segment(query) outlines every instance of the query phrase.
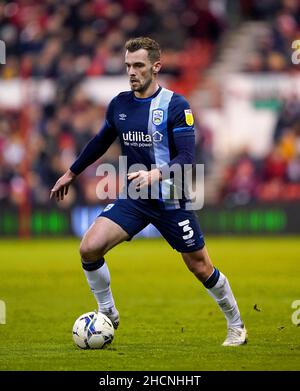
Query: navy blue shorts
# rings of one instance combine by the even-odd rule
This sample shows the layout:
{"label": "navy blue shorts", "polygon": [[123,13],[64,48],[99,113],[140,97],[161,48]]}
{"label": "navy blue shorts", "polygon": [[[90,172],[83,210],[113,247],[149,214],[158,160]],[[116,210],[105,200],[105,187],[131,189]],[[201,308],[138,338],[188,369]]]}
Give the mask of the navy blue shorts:
{"label": "navy blue shorts", "polygon": [[204,238],[194,211],[186,210],[184,208],[168,210],[162,209],[158,206],[157,200],[144,200],[118,199],[112,204],[107,205],[99,216],[106,217],[113,221],[129,234],[130,239],[144,228],[150,223],[154,225],[171,246],[179,252],[192,252],[204,248]]}

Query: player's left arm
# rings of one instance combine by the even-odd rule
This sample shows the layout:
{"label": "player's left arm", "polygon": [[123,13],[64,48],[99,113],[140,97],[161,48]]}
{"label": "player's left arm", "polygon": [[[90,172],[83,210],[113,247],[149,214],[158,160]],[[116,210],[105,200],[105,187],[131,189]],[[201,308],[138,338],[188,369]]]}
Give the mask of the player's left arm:
{"label": "player's left arm", "polygon": [[169,178],[171,168],[175,173],[177,169],[183,170],[185,165],[190,165],[195,163],[195,143],[194,120],[193,115],[188,102],[181,96],[176,94],[170,103],[169,114],[169,125],[175,149],[175,153],[173,157],[170,161],[159,168],[161,175],[161,179]]}
{"label": "player's left arm", "polygon": [[174,145],[176,152],[176,154],[171,161],[158,168],[153,169],[149,171],[140,171],[128,174],[128,179],[133,181],[137,187],[142,188],[160,180],[169,178],[170,172],[170,168],[175,174],[178,168],[182,170],[186,164],[193,165],[195,158],[195,146],[194,121],[192,112],[188,103],[182,96],[176,95],[170,105],[169,113],[170,121],[170,126],[172,133]]}

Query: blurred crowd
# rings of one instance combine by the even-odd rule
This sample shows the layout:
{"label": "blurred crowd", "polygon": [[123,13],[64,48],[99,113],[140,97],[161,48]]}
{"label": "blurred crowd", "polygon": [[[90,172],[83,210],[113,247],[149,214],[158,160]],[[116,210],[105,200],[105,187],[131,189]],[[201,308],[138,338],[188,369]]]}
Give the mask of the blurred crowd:
{"label": "blurred crowd", "polygon": [[[0,1],[0,37],[6,44],[6,66],[0,66],[0,80],[10,80],[14,78],[42,80],[49,79],[56,84],[57,93],[52,102],[44,103],[28,100],[21,111],[0,109],[0,202],[21,205],[28,199],[34,204],[46,206],[49,201],[49,191],[57,179],[68,168],[85,145],[99,129],[104,118],[106,108],[94,103],[81,88],[81,82],[92,75],[98,77],[124,74],[124,44],[128,38],[144,35],[158,40],[163,50],[163,71],[168,77],[170,89],[174,80],[178,91],[182,87],[194,86],[200,73],[211,62],[212,50],[224,28],[223,20],[209,8],[209,2],[204,0],[121,0],[117,1],[107,0],[47,0],[42,2],[37,0]],[[95,177],[95,164],[82,174],[62,205],[67,206],[80,202],[98,203],[95,190],[99,178]],[[117,141],[101,160],[118,166],[119,148]]]}
{"label": "blurred crowd", "polygon": [[[267,156],[261,159],[256,159],[246,150],[241,152],[226,169],[222,183],[220,195],[220,199],[229,206],[246,204],[259,201],[265,202],[300,201],[300,101],[295,94],[279,103],[278,117],[273,132],[273,144]],[[244,10],[250,18],[264,22],[265,28],[255,44],[255,51],[249,55],[244,71],[254,74],[263,72],[282,73],[290,73],[299,72],[300,68],[291,61],[294,49],[291,43],[300,39],[300,2],[296,0],[255,0],[250,2],[244,2]]]}
{"label": "blurred crowd", "polygon": [[[0,66],[0,80],[11,80],[15,78],[40,80],[49,79],[56,84],[56,94],[52,101],[44,103],[29,100],[22,110],[0,108],[0,203],[22,205],[26,199],[37,205],[47,205],[49,201],[49,190],[58,178],[71,164],[84,146],[99,129],[104,118],[106,107],[97,104],[89,98],[81,87],[81,82],[92,76],[100,77],[124,74],[124,44],[129,37],[148,35],[159,41],[163,50],[163,72],[168,78],[168,87],[187,96],[201,79],[202,71],[206,70],[213,60],[214,52],[230,22],[228,7],[236,11],[238,3],[242,18],[268,21],[269,27],[257,43],[255,53],[250,55],[245,71],[249,72],[288,71],[291,52],[290,42],[298,35],[300,19],[300,5],[298,0],[209,0],[41,0],[0,1],[0,39],[6,43],[6,66]],[[300,198],[298,183],[300,179],[300,157],[299,102],[294,102],[291,116],[286,115],[291,105],[286,104],[279,117],[274,134],[274,147],[266,158],[258,162],[246,151],[227,169],[220,198],[230,204],[241,204],[257,200],[275,200],[283,196],[287,199]],[[99,180],[95,175],[95,164],[86,170],[72,188],[63,206],[68,206],[77,203],[98,204],[95,188]],[[212,161],[212,135],[209,129],[196,124],[197,161],[209,165]],[[117,167],[120,150],[117,141],[99,161],[111,162]]]}
{"label": "blurred crowd", "polygon": [[268,202],[284,201],[288,202],[295,201],[300,201],[300,101],[293,96],[285,101],[279,114],[273,135],[273,146],[267,155],[262,159],[254,159],[247,150],[242,152],[225,171],[221,195],[222,200],[229,206],[250,204],[249,203],[257,201]]}
{"label": "blurred crowd", "polygon": [[211,12],[208,0],[114,0],[47,0],[43,1],[33,0],[20,0],[16,2],[6,2],[0,1],[0,38],[7,44],[7,65],[0,70],[2,78],[20,77],[55,78],[61,82],[83,76],[118,75],[124,72],[123,46],[126,40],[134,36],[150,36],[158,40],[164,52],[164,71],[178,75],[182,70],[180,52],[196,41],[203,39],[209,42],[216,42],[220,36],[223,29],[223,21]]}
{"label": "blurred crowd", "polygon": [[[297,70],[291,61],[293,53],[297,48],[292,46],[292,42],[296,41],[300,39],[300,2],[297,0],[258,0],[252,2],[252,7],[250,7],[249,12],[255,19],[261,20],[267,22],[264,29],[261,32],[255,45],[255,50],[249,56],[246,62],[245,71],[254,73],[261,72],[290,72]],[[300,48],[300,43],[296,46]]]}

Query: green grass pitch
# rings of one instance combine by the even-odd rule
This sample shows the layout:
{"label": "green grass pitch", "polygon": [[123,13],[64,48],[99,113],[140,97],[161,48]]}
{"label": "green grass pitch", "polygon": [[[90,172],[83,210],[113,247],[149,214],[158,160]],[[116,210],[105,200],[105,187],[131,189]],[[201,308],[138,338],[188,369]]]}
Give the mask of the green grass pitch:
{"label": "green grass pitch", "polygon": [[208,237],[206,241],[211,256],[216,266],[227,275],[238,301],[249,335],[249,344],[236,348],[225,348],[221,346],[226,333],[226,324],[222,314],[204,288],[186,268],[179,255],[162,240],[134,240],[116,247],[107,256],[112,279],[112,287],[121,318],[120,328],[116,331],[113,343],[103,350],[81,350],[73,345],[71,329],[75,320],[81,314],[95,309],[96,305],[81,269],[78,252],[79,240],[73,239],[23,241],[19,240],[1,240],[0,245],[0,300],[5,301],[7,308],[7,323],[0,326],[0,370],[95,370],[99,371],[124,370],[300,370],[300,328],[292,323],[292,301],[300,299],[300,238],[228,238]]}

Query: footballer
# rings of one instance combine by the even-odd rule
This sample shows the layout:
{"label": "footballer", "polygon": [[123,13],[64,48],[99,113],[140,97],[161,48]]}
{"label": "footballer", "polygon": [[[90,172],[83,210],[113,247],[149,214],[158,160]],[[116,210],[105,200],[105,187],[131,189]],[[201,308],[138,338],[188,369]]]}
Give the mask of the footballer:
{"label": "footballer", "polygon": [[122,92],[112,99],[108,107],[105,121],[100,131],[86,146],[67,172],[58,180],[52,189],[50,196],[60,201],[66,196],[70,185],[80,173],[104,154],[118,136],[120,142],[123,156],[127,157],[129,167],[141,163],[146,169],[128,171],[128,182],[141,191],[158,184],[158,190],[156,197],[142,198],[120,197],[104,209],[84,235],[80,245],[80,253],[85,276],[98,304],[99,310],[110,318],[115,328],[119,326],[119,313],[115,304],[110,285],[110,273],[104,258],[105,254],[116,245],[131,238],[151,223],[157,228],[165,239],[181,256],[188,268],[203,285],[222,311],[227,321],[227,336],[222,346],[238,346],[247,343],[247,332],[236,301],[226,276],[213,265],[209,256],[200,227],[195,214],[187,205],[190,201],[186,196],[171,198],[166,191],[167,174],[173,165],[182,166],[194,163],[195,149],[195,138],[192,113],[187,101],[180,95],[160,86],[157,80],[157,76],[161,68],[161,51],[158,43],[149,37],[137,37],[126,42],[125,64],[131,91]]}

